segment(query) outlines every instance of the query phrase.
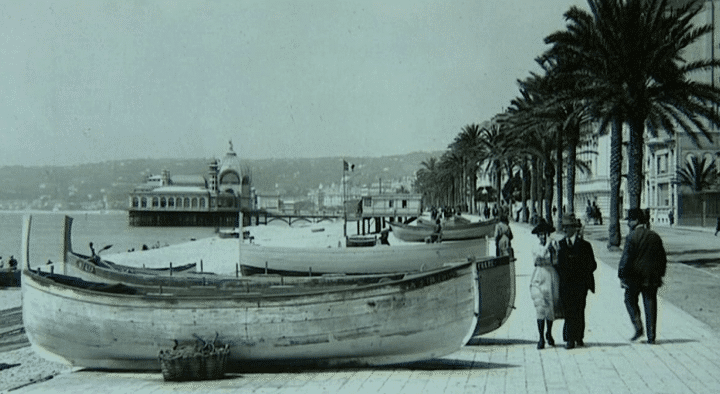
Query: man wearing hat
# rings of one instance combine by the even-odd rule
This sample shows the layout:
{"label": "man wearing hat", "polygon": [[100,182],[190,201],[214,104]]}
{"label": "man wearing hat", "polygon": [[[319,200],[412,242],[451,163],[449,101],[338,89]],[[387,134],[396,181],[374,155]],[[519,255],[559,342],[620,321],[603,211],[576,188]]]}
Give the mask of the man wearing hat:
{"label": "man wearing hat", "polygon": [[662,283],[662,278],[665,274],[667,261],[666,253],[659,235],[647,227],[647,219],[642,210],[638,208],[629,209],[627,220],[630,231],[626,239],[622,256],[619,263],[618,276],[625,291],[625,304],[635,329],[635,333],[630,341],[636,340],[644,334],[638,301],[640,295],[642,292],[647,328],[647,341],[650,345],[655,343],[657,315],[657,292]]}
{"label": "man wearing hat", "polygon": [[566,342],[566,348],[571,349],[577,346],[584,346],[585,315],[586,299],[588,290],[595,292],[595,285],[593,273],[597,267],[591,244],[577,235],[581,225],[573,213],[562,217],[562,225],[566,236],[559,242],[558,263],[557,269],[560,279],[560,296],[564,309],[565,323],[563,329],[563,337]]}

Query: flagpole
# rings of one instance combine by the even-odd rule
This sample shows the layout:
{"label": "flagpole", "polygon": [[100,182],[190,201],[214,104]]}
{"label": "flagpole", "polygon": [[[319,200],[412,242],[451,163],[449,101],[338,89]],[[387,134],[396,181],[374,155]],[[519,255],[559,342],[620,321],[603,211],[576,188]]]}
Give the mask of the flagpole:
{"label": "flagpole", "polygon": [[345,159],[343,159],[342,182],[343,180],[343,202],[344,224],[343,228],[344,232],[344,237],[348,238],[347,237],[347,217],[346,184],[346,167],[347,163]]}

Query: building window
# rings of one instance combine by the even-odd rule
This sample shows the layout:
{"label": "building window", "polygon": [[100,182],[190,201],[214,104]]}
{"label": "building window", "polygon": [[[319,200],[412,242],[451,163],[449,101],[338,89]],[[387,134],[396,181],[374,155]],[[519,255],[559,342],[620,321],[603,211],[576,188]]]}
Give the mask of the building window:
{"label": "building window", "polygon": [[200,208],[205,208],[206,206],[206,199],[204,198],[200,198]]}
{"label": "building window", "polygon": [[407,200],[402,200],[402,208],[406,208],[408,207],[408,203]]}
{"label": "building window", "polygon": [[197,208],[198,206],[198,200],[197,198],[193,198],[192,201],[192,208]]}
{"label": "building window", "polygon": [[146,197],[142,197],[141,200],[141,208],[147,208],[147,199]]}
{"label": "building window", "polygon": [[158,197],[153,197],[152,204],[153,208],[157,208],[159,205],[159,201]]}
{"label": "building window", "polygon": [[184,197],[184,207],[189,208],[190,206],[190,199],[186,197],[185,199]]}
{"label": "building window", "polygon": [[657,201],[658,205],[663,206],[669,206],[670,204],[670,194],[669,183],[661,183],[663,184],[658,184],[658,188]]}
{"label": "building window", "polygon": [[373,206],[372,205],[372,197],[366,197],[364,200],[364,206],[369,207]]}
{"label": "building window", "polygon": [[165,208],[167,204],[165,196],[164,198],[163,196],[160,200],[160,206],[161,208]]}
{"label": "building window", "polygon": [[168,199],[168,207],[173,208],[174,208],[175,204],[175,198],[172,197]]}
{"label": "building window", "polygon": [[139,201],[137,197],[134,197],[132,201],[132,206],[133,208],[137,208],[139,205]]}
{"label": "building window", "polygon": [[389,200],[388,202],[389,206],[389,208],[393,208],[394,202],[393,200]]}

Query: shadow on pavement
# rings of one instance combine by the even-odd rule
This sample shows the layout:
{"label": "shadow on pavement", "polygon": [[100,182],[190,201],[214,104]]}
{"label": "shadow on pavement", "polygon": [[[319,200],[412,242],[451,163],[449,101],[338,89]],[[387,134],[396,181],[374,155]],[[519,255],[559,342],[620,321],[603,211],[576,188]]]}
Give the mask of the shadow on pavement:
{"label": "shadow on pavement", "polygon": [[666,253],[668,256],[677,255],[693,254],[708,253],[720,253],[720,249],[686,249],[688,250],[682,249],[684,250],[667,251]]}
{"label": "shadow on pavement", "polygon": [[694,342],[698,342],[697,340],[691,339],[657,339],[655,344],[657,345],[668,344],[678,344]]}
{"label": "shadow on pavement", "polygon": [[508,345],[512,345],[537,344],[537,341],[522,339],[498,338],[491,338],[473,337],[465,346],[487,346]]}
{"label": "shadow on pavement", "polygon": [[[479,362],[468,360],[449,359],[445,358],[446,359],[436,359],[405,364],[401,366],[410,370],[448,370],[471,369],[489,369],[512,368],[518,367],[517,365],[497,363]],[[387,367],[389,369],[397,369],[397,366],[393,368]]]}

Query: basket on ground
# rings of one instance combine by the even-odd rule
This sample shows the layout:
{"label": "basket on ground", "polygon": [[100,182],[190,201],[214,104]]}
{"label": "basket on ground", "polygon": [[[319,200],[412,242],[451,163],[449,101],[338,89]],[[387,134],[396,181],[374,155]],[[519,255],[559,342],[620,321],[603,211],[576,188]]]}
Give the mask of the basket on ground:
{"label": "basket on ground", "polygon": [[158,355],[161,366],[162,373],[165,381],[187,381],[220,379],[224,376],[227,365],[227,360],[229,353],[229,345],[216,346],[215,341],[211,342],[207,342],[196,336],[201,344],[178,346],[177,339],[172,350],[161,350]]}

